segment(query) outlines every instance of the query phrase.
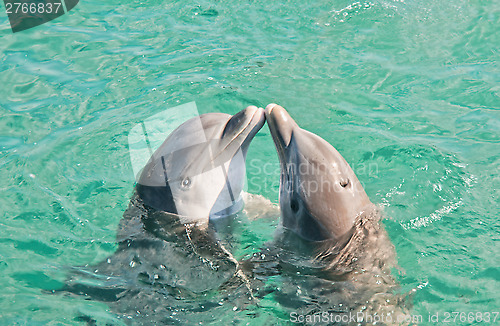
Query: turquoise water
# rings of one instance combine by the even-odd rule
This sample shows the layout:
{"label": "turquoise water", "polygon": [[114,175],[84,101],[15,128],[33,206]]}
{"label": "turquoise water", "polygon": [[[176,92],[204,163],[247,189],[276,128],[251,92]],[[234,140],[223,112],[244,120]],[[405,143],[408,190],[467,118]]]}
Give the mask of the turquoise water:
{"label": "turquoise water", "polygon": [[[307,4],[298,0],[272,4],[266,1],[196,2],[128,2],[87,0],[59,19],[28,31],[12,34],[5,14],[0,15],[0,210],[0,324],[86,324],[77,316],[88,315],[99,321],[116,321],[106,304],[75,296],[51,295],[49,290],[62,286],[68,272],[66,267],[99,263],[114,252],[117,227],[133,191],[134,177],[128,150],[128,132],[138,123],[170,107],[195,100],[200,113],[218,111],[234,114],[250,104],[264,106],[272,101],[283,105],[302,127],[320,135],[336,147],[351,164],[373,202],[385,207],[385,226],[396,249],[401,272],[394,272],[404,291],[412,291],[412,313],[422,315],[450,312],[490,312],[499,310],[499,231],[500,53],[500,3],[493,1],[323,1]],[[279,177],[277,156],[266,126],[253,141],[248,156],[248,190],[277,202]],[[242,247],[259,247],[272,238],[277,220],[248,223],[252,237],[242,237]],[[286,318],[275,309],[267,309],[266,319],[285,324]],[[260,325],[242,312],[234,312],[241,319]],[[272,163],[266,173],[260,173],[264,163]]]}

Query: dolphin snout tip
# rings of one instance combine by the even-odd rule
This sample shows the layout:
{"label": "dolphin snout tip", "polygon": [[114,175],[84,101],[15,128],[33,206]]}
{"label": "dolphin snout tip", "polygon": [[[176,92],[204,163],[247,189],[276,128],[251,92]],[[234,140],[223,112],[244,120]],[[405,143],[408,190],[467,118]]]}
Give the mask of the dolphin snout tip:
{"label": "dolphin snout tip", "polygon": [[265,114],[268,121],[274,120],[279,124],[293,124],[294,122],[293,120],[285,109],[281,106],[277,104],[273,103],[266,105]]}
{"label": "dolphin snout tip", "polygon": [[270,114],[274,107],[278,105],[274,103],[271,103],[267,105],[265,110],[266,114]]}
{"label": "dolphin snout tip", "polygon": [[274,103],[272,103],[266,106],[265,113],[266,119],[273,138],[276,144],[279,152],[283,147],[288,146],[290,142],[293,131],[295,129],[298,127],[294,120],[290,116],[286,110],[286,109],[279,105]]}
{"label": "dolphin snout tip", "polygon": [[265,118],[265,113],[264,109],[256,106],[251,105],[253,106],[248,106],[245,110],[245,114],[250,120],[249,124],[255,125],[256,128],[259,129],[265,124],[266,116]]}
{"label": "dolphin snout tip", "polygon": [[256,115],[256,114],[260,116],[261,115],[263,116],[265,112],[264,113],[264,109],[253,105],[246,107],[245,112],[247,113],[245,114],[250,114],[252,116]]}

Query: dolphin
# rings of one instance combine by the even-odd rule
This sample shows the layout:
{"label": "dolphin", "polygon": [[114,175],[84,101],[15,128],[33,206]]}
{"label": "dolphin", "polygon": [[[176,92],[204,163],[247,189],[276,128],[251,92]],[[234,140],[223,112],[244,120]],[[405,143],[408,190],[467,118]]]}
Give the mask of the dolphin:
{"label": "dolphin", "polygon": [[233,116],[222,113],[207,113],[189,120],[184,123],[172,132],[164,142],[153,154],[141,173],[136,185],[137,194],[144,204],[156,210],[178,215],[182,223],[197,223],[201,225],[206,225],[210,219],[233,214],[241,210],[243,203],[241,196],[245,178],[245,159],[250,142],[265,122],[264,109],[250,106]]}
{"label": "dolphin", "polygon": [[356,218],[362,214],[375,209],[351,167],[337,150],[325,140],[315,134],[300,128],[284,108],[276,104],[270,104],[266,107],[265,114],[268,125],[277,150],[281,168],[279,199],[283,226],[307,240],[314,241],[320,241],[328,239],[339,240],[353,228]]}
{"label": "dolphin", "polygon": [[[231,242],[220,238],[215,226],[221,217],[237,214],[243,205],[242,194],[245,178],[245,160],[250,142],[265,123],[264,109],[250,106],[233,116],[221,113],[207,113],[186,121],[171,133],[160,147],[154,152],[138,177],[134,193],[118,227],[117,238],[118,247],[114,254],[96,265],[73,268],[64,288],[58,291],[88,296],[93,299],[106,302],[114,313],[127,318],[133,318],[140,324],[157,324],[176,321],[180,323],[190,315],[198,313],[198,306],[192,303],[193,299],[205,300],[207,293],[213,293],[215,302],[205,303],[212,309],[206,314],[212,314],[214,308],[223,309],[221,302],[229,301],[230,289],[246,300],[237,303],[242,306],[252,301],[252,290],[237,261],[228,248],[232,247]],[[81,316],[86,320],[94,320],[88,316]],[[237,304],[232,300],[230,310]]]}
{"label": "dolphin", "polygon": [[[216,223],[220,218],[238,213],[243,207],[243,191],[246,170],[245,161],[250,142],[265,123],[264,109],[250,106],[232,116],[224,113],[207,113],[186,121],[173,131],[153,154],[139,176],[133,195],[118,227],[117,240],[120,246],[113,258],[126,266],[131,252],[142,261],[144,266],[158,266],[153,256],[158,256],[170,269],[161,271],[164,280],[182,278],[186,281],[182,286],[194,292],[202,292],[208,289],[216,288],[234,275],[241,278],[246,282],[246,277],[242,275],[237,261],[225,246],[232,246],[219,236],[232,236],[224,233],[224,223]],[[143,246],[144,241],[154,244],[157,255],[151,255]],[[212,265],[220,267],[213,270]],[[206,262],[200,266],[200,260]],[[168,284],[178,286],[176,282]]]}
{"label": "dolphin", "polygon": [[[266,120],[276,147],[280,163],[280,177],[279,200],[282,228],[279,247],[272,249],[280,255],[267,251],[261,263],[258,256],[248,264],[257,273],[275,257],[281,267],[281,276],[287,285],[282,287],[279,296],[286,306],[301,307],[294,310],[306,314],[314,310],[336,314],[352,312],[368,315],[381,314],[399,316],[407,311],[405,299],[398,294],[398,284],[392,276],[392,268],[397,267],[394,247],[380,221],[380,209],[370,201],[360,182],[347,162],[335,148],[319,136],[300,128],[284,108],[276,104],[269,104],[265,110]],[[308,276],[300,278],[296,274]],[[297,295],[297,289],[302,289]]]}

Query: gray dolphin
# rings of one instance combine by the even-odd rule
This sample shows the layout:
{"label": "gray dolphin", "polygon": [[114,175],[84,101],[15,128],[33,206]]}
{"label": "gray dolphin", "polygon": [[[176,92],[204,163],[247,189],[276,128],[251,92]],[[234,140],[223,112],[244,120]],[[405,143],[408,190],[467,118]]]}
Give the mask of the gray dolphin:
{"label": "gray dolphin", "polygon": [[284,108],[276,104],[269,104],[266,108],[265,113],[269,128],[278,152],[281,168],[279,199],[283,226],[299,235],[306,240],[319,241],[329,239],[339,239],[353,228],[356,218],[364,212],[374,210],[375,206],[370,201],[358,179],[349,165],[339,152],[325,140],[312,133],[300,128]]}
{"label": "gray dolphin", "polygon": [[[74,268],[61,292],[68,292],[107,302],[112,311],[127,318],[133,318],[140,324],[185,323],[186,318],[200,313],[196,298],[209,309],[205,314],[212,315],[214,309],[223,310],[221,302],[228,302],[234,288],[237,297],[245,298],[240,302],[231,301],[231,311],[237,305],[242,306],[251,301],[253,296],[248,279],[227,247],[231,248],[231,243],[221,238],[214,228],[207,228],[209,219],[237,213],[242,206],[241,194],[245,179],[245,158],[250,142],[265,122],[264,109],[251,106],[232,116],[221,113],[208,113],[187,121],[173,131],[151,157],[139,176],[134,193],[119,225],[117,236],[118,247],[115,253],[97,265]],[[209,297],[215,302],[207,301],[206,293],[212,293]],[[87,320],[94,322],[91,316],[81,316]]]}
{"label": "gray dolphin", "polygon": [[[398,285],[391,273],[391,268],[397,267],[394,248],[380,222],[380,211],[369,199],[353,170],[339,152],[325,140],[312,133],[300,128],[283,107],[275,104],[271,104],[266,107],[265,114],[278,154],[281,166],[280,189],[279,201],[283,226],[292,232],[283,232],[280,247],[284,247],[279,256],[283,280],[289,277],[286,282],[290,288],[283,286],[280,295],[283,301],[298,308],[294,312],[306,314],[313,310],[338,314],[343,312],[398,316],[406,312],[406,300],[397,294]],[[298,278],[294,276],[294,268],[298,268],[302,276],[307,273],[308,277]],[[296,241],[293,232],[307,241]],[[304,289],[300,295],[296,294],[297,288]],[[285,266],[293,271],[287,275]],[[260,268],[261,263],[251,261]],[[309,259],[312,252],[313,261]]]}
{"label": "gray dolphin", "polygon": [[206,224],[210,218],[233,214],[242,209],[241,193],[244,185],[245,175],[245,159],[249,144],[265,122],[264,109],[250,106],[233,116],[221,113],[208,113],[189,120],[174,130],[152,156],[140,175],[136,187],[137,193],[146,205],[157,210],[178,215],[182,223],[193,223]]}

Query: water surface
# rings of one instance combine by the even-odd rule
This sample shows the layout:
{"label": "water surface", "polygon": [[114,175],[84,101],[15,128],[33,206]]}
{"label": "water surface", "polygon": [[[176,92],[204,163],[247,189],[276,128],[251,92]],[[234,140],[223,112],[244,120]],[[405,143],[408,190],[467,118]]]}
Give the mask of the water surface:
{"label": "water surface", "polygon": [[[499,193],[500,89],[499,46],[500,4],[495,1],[321,1],[310,4],[294,0],[282,3],[231,1],[128,2],[87,0],[59,19],[21,33],[11,34],[6,15],[0,17],[0,209],[0,320],[2,324],[86,324],[79,316],[88,315],[102,323],[106,321],[118,322],[106,304],[79,297],[52,295],[46,291],[63,285],[68,267],[99,263],[114,252],[117,227],[133,191],[134,176],[128,150],[128,133],[138,123],[170,107],[196,100],[200,113],[217,111],[234,114],[248,105],[264,106],[272,101],[283,105],[303,128],[316,133],[334,145],[352,165],[372,201],[383,206],[387,217],[384,223],[396,250],[401,271],[394,271],[404,291],[412,292],[413,314],[422,315],[450,312],[491,312],[499,309]],[[265,126],[252,143],[248,157],[248,190],[277,202],[278,162],[269,132]],[[277,220],[251,222],[241,236],[241,248],[257,248],[272,239]],[[227,316],[259,326],[263,320],[286,324],[288,319],[270,297],[260,320],[239,311],[228,310]],[[241,259],[250,254],[248,250],[236,253]]]}

